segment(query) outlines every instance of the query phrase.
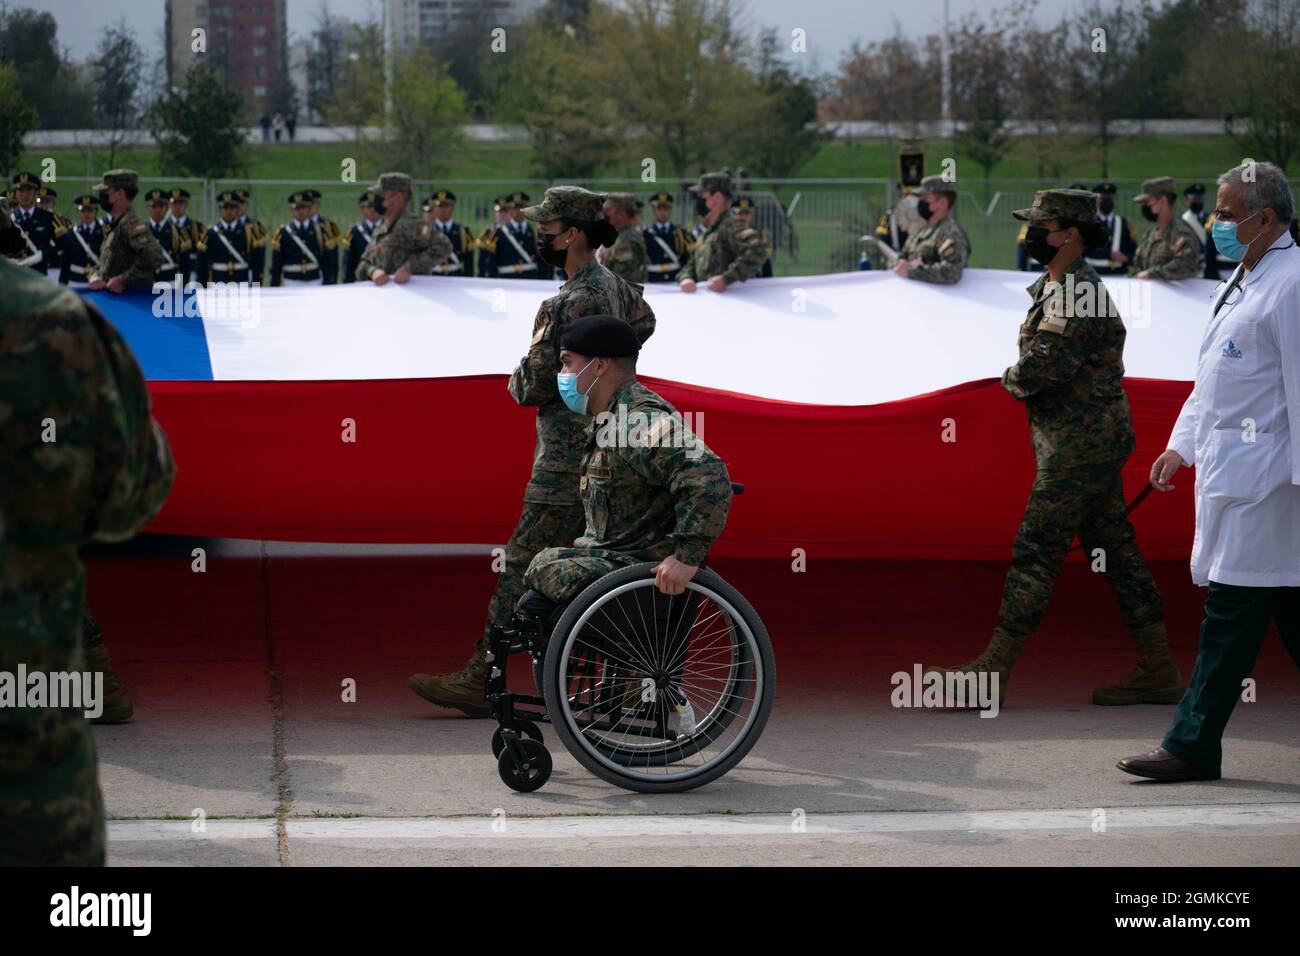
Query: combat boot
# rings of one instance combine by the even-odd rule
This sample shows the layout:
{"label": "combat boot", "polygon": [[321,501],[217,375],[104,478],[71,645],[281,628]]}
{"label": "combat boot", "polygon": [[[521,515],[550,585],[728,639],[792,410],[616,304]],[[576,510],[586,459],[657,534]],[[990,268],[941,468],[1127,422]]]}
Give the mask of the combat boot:
{"label": "combat boot", "polygon": [[1096,705],[1175,704],[1180,701],[1185,690],[1179,669],[1173,659],[1163,623],[1156,623],[1133,632],[1140,659],[1137,667],[1117,683],[1100,685],[1094,689],[1092,701]]}
{"label": "combat boot", "polygon": [[440,675],[414,674],[407,680],[410,689],[429,702],[442,707],[459,710],[471,718],[485,718],[490,716],[490,707],[486,697],[486,679],[488,667],[484,642],[480,638],[475,653],[461,671]]}
{"label": "combat boot", "polygon": [[[998,702],[1000,708],[1004,700],[1007,686],[1012,668],[1025,644],[1025,638],[1014,636],[996,628],[988,646],[982,654],[969,662],[951,667],[931,667],[926,669],[926,673],[959,674],[986,672],[998,674]],[[978,709],[976,704],[972,703],[963,709]]]}
{"label": "combat boot", "polygon": [[112,666],[111,659],[105,646],[100,640],[87,645],[85,649],[86,669],[92,673],[99,672],[103,674],[102,711],[99,716],[91,719],[95,724],[118,724],[129,720],[133,714],[133,706],[129,695],[120,682]]}

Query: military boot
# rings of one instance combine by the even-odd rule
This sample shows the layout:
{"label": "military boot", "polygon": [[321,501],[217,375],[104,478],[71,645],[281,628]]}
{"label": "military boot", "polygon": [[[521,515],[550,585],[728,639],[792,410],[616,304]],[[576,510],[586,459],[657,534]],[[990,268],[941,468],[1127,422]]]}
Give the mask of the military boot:
{"label": "military boot", "polygon": [[1178,669],[1173,659],[1163,623],[1156,623],[1134,632],[1140,662],[1131,673],[1116,683],[1095,687],[1092,698],[1094,705],[1175,704],[1180,701],[1185,689]]}
{"label": "military boot", "polygon": [[[1011,635],[999,629],[995,629],[994,634],[988,646],[980,656],[966,663],[951,667],[931,667],[926,669],[926,673],[959,674],[987,672],[998,674],[998,702],[1000,708],[1004,699],[1012,667],[1023,649],[1026,638]],[[978,709],[978,703],[968,702],[967,710]]]}
{"label": "military boot", "polygon": [[475,652],[461,671],[440,675],[414,674],[408,680],[409,688],[429,702],[442,707],[459,710],[471,718],[484,718],[490,716],[490,707],[486,697],[487,664],[485,643],[481,638],[476,646]]}
{"label": "military boot", "polygon": [[92,673],[99,672],[103,674],[102,711],[98,717],[92,718],[92,722],[98,724],[117,724],[129,720],[133,714],[133,706],[129,695],[120,682],[112,666],[111,659],[105,646],[100,640],[87,645],[85,649],[86,661],[86,669]]}

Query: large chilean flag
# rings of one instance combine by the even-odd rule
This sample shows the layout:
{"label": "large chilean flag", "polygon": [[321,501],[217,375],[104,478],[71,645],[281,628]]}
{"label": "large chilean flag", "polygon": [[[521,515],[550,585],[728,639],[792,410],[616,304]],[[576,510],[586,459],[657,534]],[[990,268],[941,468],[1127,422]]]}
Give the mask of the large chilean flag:
{"label": "large chilean flag", "polygon": [[[286,540],[487,544],[505,541],[517,517],[533,451],[533,410],[517,407],[506,390],[507,376],[526,350],[538,304],[557,288],[551,282],[418,277],[410,283],[257,290],[256,298],[87,294],[124,333],[148,376],[157,414],[172,441],[179,468],[172,496],[150,530],[165,533]],[[1001,559],[1008,555],[1034,467],[1024,408],[1001,388],[998,377],[1016,358],[1017,331],[1029,304],[1026,273],[971,269],[957,286],[936,286],[872,272],[750,281],[718,294],[648,287],[658,326],[639,359],[640,376],[695,421],[747,494],[735,501],[718,554],[840,556]],[[1171,283],[1121,279],[1105,280],[1129,330],[1124,363],[1139,447],[1124,472],[1129,496],[1141,489],[1189,390],[1213,284],[1202,279]],[[1148,558],[1186,557],[1194,528],[1190,476],[1172,494],[1151,496],[1132,515]]]}

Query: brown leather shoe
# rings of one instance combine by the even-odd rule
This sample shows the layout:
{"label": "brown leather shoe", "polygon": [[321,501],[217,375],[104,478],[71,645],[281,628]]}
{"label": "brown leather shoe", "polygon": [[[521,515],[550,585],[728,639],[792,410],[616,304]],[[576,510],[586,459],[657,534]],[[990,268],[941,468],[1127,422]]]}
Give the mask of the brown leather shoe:
{"label": "brown leather shoe", "polygon": [[1150,752],[1121,759],[1117,764],[1118,769],[1137,776],[1165,782],[1176,782],[1220,779],[1221,773],[1219,769],[1196,767],[1176,756],[1163,748],[1158,748]]}

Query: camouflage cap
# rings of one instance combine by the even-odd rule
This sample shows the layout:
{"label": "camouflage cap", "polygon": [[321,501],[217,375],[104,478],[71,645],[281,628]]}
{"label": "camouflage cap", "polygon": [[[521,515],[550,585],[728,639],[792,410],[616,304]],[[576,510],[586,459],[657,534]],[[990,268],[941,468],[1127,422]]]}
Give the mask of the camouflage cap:
{"label": "camouflage cap", "polygon": [[138,188],[139,177],[136,171],[128,169],[115,169],[102,173],[101,182],[91,188],[97,192],[108,188],[131,189]]}
{"label": "camouflage cap", "polygon": [[1134,201],[1141,202],[1149,198],[1155,198],[1163,195],[1171,197],[1176,196],[1173,177],[1164,176],[1147,180],[1142,183],[1142,192],[1134,196]]}
{"label": "camouflage cap", "polygon": [[1091,222],[1096,216],[1096,195],[1089,190],[1065,189],[1039,190],[1035,195],[1032,207],[1012,211],[1013,218],[1032,222],[1055,219],[1082,222]]}
{"label": "camouflage cap", "polygon": [[603,220],[602,206],[606,196],[578,186],[556,186],[547,189],[540,204],[528,206],[521,211],[526,219],[541,223],[552,221],[556,219],[568,219],[588,221]]}
{"label": "camouflage cap", "polygon": [[707,172],[701,174],[698,182],[687,189],[692,193],[709,192],[722,192],[730,195],[733,190],[732,180],[729,172],[725,171]]}
{"label": "camouflage cap", "polygon": [[399,192],[404,191],[409,193],[412,189],[412,176],[401,172],[385,172],[380,175],[372,188],[376,193],[387,191]]}
{"label": "camouflage cap", "polygon": [[947,193],[955,195],[957,191],[955,182],[947,181],[940,175],[928,175],[921,179],[916,191],[918,194],[935,193]]}
{"label": "camouflage cap", "polygon": [[629,214],[634,214],[644,204],[629,192],[611,192],[606,195],[606,203]]}

